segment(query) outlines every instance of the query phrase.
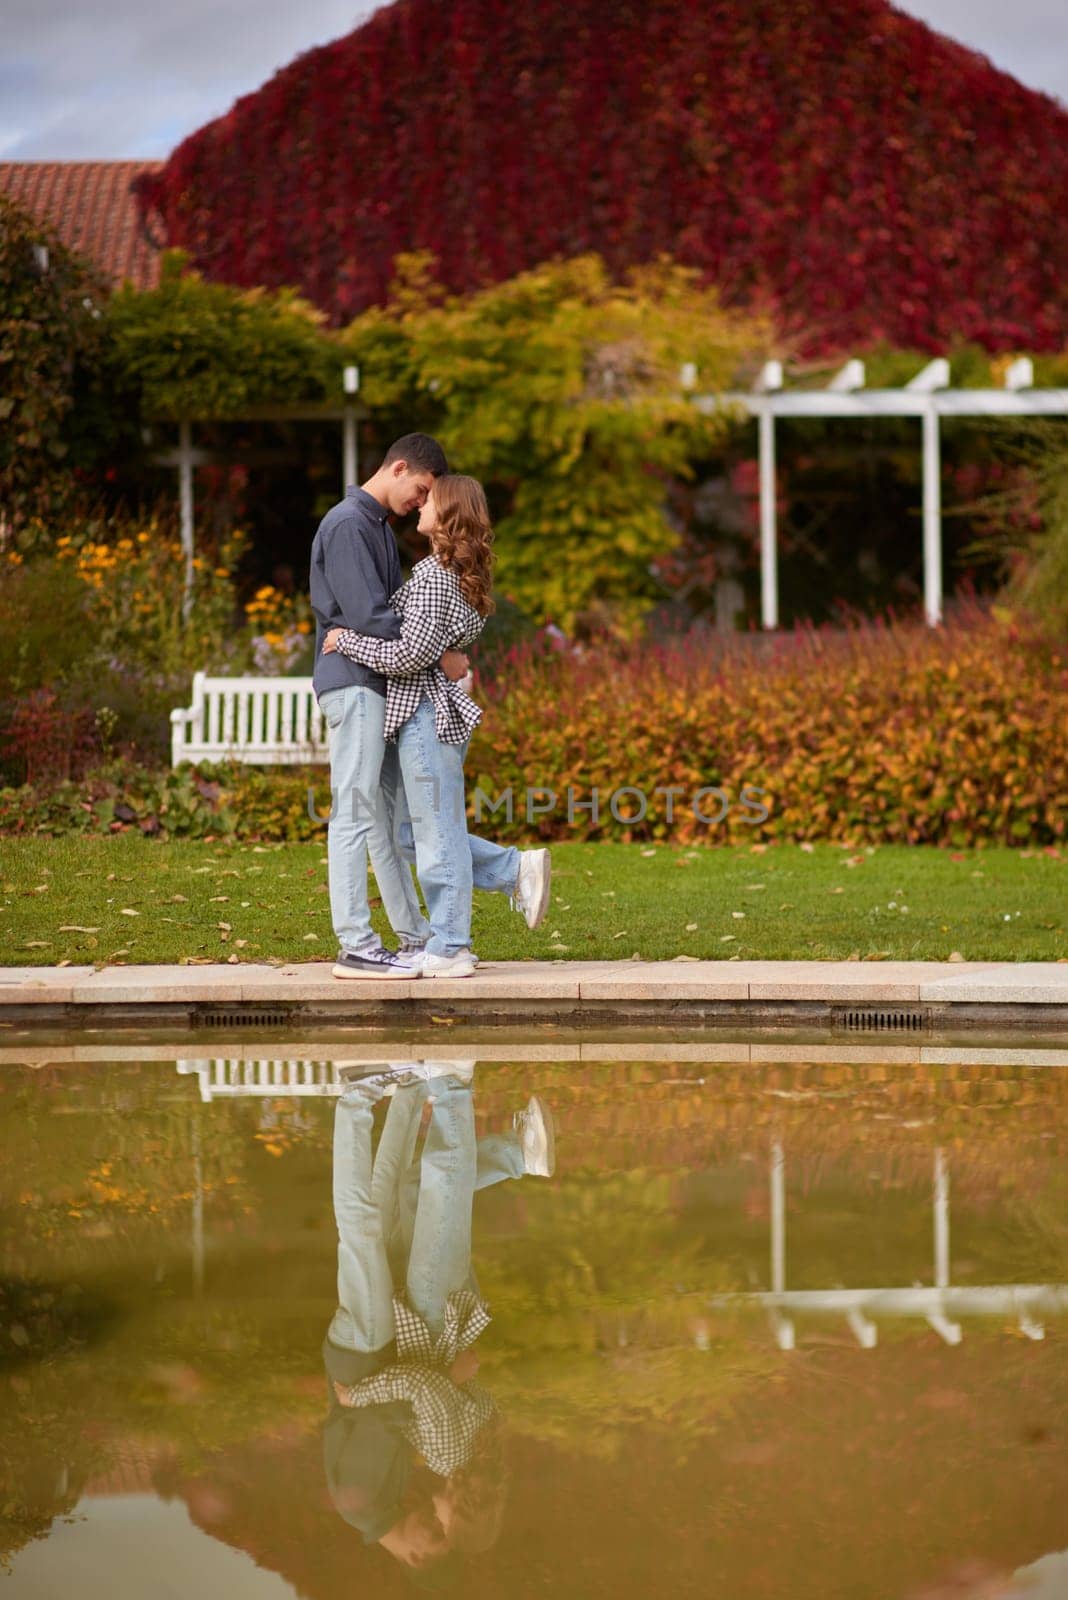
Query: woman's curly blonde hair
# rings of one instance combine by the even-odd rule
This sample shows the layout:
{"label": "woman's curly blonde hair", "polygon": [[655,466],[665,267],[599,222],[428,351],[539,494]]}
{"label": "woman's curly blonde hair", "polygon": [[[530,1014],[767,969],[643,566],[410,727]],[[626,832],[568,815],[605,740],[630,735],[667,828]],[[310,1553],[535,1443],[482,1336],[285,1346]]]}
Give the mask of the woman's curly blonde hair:
{"label": "woman's curly blonde hair", "polygon": [[435,554],[441,565],[456,572],[464,599],[482,616],[489,616],[495,608],[491,595],[493,562],[493,533],[486,496],[481,484],[472,477],[456,474],[445,474],[435,480],[432,491],[438,515],[438,524],[432,536]]}

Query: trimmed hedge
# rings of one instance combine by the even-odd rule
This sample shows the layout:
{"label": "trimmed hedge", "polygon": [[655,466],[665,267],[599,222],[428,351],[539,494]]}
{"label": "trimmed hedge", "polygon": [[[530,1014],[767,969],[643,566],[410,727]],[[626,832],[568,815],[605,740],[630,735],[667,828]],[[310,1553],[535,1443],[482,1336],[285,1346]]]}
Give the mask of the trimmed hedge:
{"label": "trimmed hedge", "polygon": [[[694,643],[583,656],[517,654],[500,676],[467,758],[470,791],[479,785],[491,796],[544,784],[557,792],[558,806],[534,825],[541,837],[674,838],[710,842],[762,839],[921,843],[949,845],[1049,843],[1065,837],[1068,788],[1068,667],[1065,652],[1029,623],[971,605],[942,629],[863,622],[841,631],[800,629],[789,635],[744,637],[724,646]],[[571,784],[578,802],[633,786],[650,796],[650,814],[632,827],[603,812],[597,827],[586,810],[569,826],[562,797]],[[694,817],[691,799],[710,785],[723,788],[732,808],[714,828]],[[741,802],[746,785],[761,790],[770,815],[758,828]],[[653,810],[653,790],[671,784],[682,787],[673,825],[666,820],[666,798]],[[491,824],[501,838],[525,832],[523,819],[508,827],[499,811]],[[711,796],[700,807],[713,815],[718,806]]]}
{"label": "trimmed hedge", "polygon": [[[710,844],[756,840],[927,843],[960,848],[979,844],[1042,845],[1065,839],[1068,786],[1068,664],[1064,650],[1025,620],[973,606],[938,630],[889,622],[765,637],[554,653],[520,647],[503,659],[494,682],[483,687],[486,712],[467,757],[469,802],[479,787],[492,801],[513,790],[513,813],[483,811],[482,829],[499,839],[672,838]],[[329,806],[326,769],[268,772],[237,766],[157,773],[117,765],[46,794],[30,788],[0,791],[0,834],[138,830],[163,836],[305,839],[322,827],[308,813],[309,787],[321,813]],[[696,819],[692,803],[700,790],[723,788],[731,809],[717,826]],[[635,797],[617,799],[618,818],[610,811],[610,796],[624,788],[644,790],[650,804],[644,821],[626,822]],[[557,804],[527,821],[526,789],[553,789]],[[579,808],[567,815],[567,787],[580,807],[600,790],[601,818]],[[676,785],[673,823],[655,789]],[[713,795],[699,800],[706,818],[721,808]],[[754,823],[759,798],[769,810],[765,821]],[[745,785],[763,793],[742,806]]]}

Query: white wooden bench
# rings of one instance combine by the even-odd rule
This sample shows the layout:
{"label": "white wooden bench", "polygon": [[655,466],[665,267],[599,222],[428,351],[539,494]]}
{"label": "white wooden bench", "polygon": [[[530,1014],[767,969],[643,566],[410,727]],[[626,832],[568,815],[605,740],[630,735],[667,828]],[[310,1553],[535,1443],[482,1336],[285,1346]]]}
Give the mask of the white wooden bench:
{"label": "white wooden bench", "polygon": [[173,767],[185,762],[232,760],[257,765],[325,763],[328,759],[327,727],[314,695],[311,677],[213,677],[199,671],[193,679],[193,701],[190,707],[171,710]]}

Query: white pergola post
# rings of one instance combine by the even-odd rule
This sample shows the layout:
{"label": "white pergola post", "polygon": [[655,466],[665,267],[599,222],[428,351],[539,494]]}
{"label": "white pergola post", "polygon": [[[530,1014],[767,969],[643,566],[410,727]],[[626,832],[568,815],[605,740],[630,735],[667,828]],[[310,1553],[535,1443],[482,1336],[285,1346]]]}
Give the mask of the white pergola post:
{"label": "white pergola post", "polygon": [[[771,1256],[771,1285],[773,1298],[785,1294],[785,1192],[783,1147],[777,1142],[772,1144],[769,1176],[770,1182]],[[791,1319],[783,1314],[776,1304],[769,1311],[769,1320],[773,1335],[780,1349],[784,1351],[792,1351],[796,1344],[795,1328]]]}
{"label": "white pergola post", "polygon": [[[766,400],[758,409],[758,444],[760,523],[761,593],[762,628],[769,630],[778,627],[778,585],[777,562],[775,425],[774,412],[771,403]],[[769,361],[764,365],[757,383],[758,390],[766,395],[782,388],[783,379],[782,364],[778,361]]]}
{"label": "white pergola post", "polygon": [[770,1182],[771,1258],[771,1286],[773,1294],[782,1294],[785,1289],[785,1207],[784,1152],[780,1143],[773,1143],[771,1151]]}
{"label": "white pergola post", "polygon": [[927,396],[922,412],[924,601],[926,620],[931,627],[941,623],[943,607],[940,434],[939,412],[934,395],[937,390],[948,388],[950,381],[949,362],[944,358],[935,358],[905,386],[907,390]]}
{"label": "white pergola post", "polygon": [[[939,1147],[935,1150],[933,1189],[934,1237],[934,1266],[935,1286],[940,1299],[950,1287],[949,1175],[943,1150]],[[960,1324],[950,1320],[940,1303],[929,1312],[926,1319],[929,1325],[947,1344],[956,1345],[962,1341],[962,1329]]]}
{"label": "white pergola post", "polygon": [[941,526],[940,439],[939,415],[932,401],[924,411],[922,420],[923,438],[923,543],[925,616],[929,625],[934,626],[942,621],[942,549]]}
{"label": "white pergola post", "polygon": [[[357,416],[355,404],[348,400],[344,407],[342,428],[343,436],[343,470],[342,497],[346,493],[349,486],[358,484],[358,449]],[[345,396],[353,396],[359,392],[359,368],[348,364],[343,371],[343,385]]]}
{"label": "white pergola post", "polygon": [[943,1150],[938,1147],[935,1152],[933,1189],[935,1286],[941,1291],[949,1287],[950,1272],[949,1257],[949,1176]]}

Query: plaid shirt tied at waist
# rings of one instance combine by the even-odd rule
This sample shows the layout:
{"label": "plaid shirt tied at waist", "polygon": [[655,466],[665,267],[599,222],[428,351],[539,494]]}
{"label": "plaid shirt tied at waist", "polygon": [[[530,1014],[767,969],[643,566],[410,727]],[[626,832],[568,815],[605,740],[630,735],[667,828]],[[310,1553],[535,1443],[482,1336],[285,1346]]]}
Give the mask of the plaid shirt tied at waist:
{"label": "plaid shirt tied at waist", "polygon": [[341,654],[384,675],[387,681],[385,739],[395,740],[398,730],[414,713],[425,695],[434,704],[436,735],[443,744],[463,745],[483,715],[474,701],[442,672],[438,663],[446,649],[467,649],[481,633],[485,620],[463,597],[457,574],[430,556],[417,563],[410,578],[390,597],[390,604],[402,619],[401,636],[396,640],[382,640],[344,629],[336,645]]}
{"label": "plaid shirt tied at waist", "polygon": [[352,1386],[347,1392],[354,1407],[400,1400],[409,1402],[413,1413],[403,1432],[433,1473],[446,1477],[469,1461],[478,1432],[494,1414],[495,1406],[489,1394],[473,1381],[458,1387],[446,1374],[459,1353],[473,1344],[491,1320],[487,1309],[469,1289],[452,1292],[446,1302],[444,1326],[435,1338],[424,1321],[400,1295],[393,1300],[396,1329],[397,1363]]}

